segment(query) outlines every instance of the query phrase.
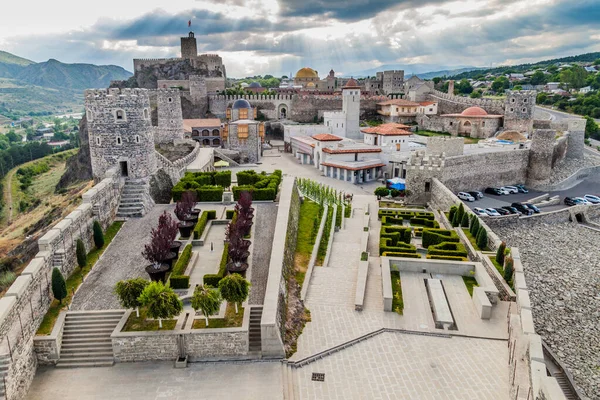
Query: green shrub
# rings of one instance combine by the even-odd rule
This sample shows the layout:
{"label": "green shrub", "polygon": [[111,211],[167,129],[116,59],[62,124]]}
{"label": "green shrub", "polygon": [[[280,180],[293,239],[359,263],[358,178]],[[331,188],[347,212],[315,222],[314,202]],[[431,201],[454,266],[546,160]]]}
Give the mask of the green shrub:
{"label": "green shrub", "polygon": [[345,218],[351,218],[352,214],[352,205],[349,203],[346,204],[344,219]]}
{"label": "green shrub", "polygon": [[426,258],[429,259],[447,260],[452,261],[468,261],[466,257],[455,256],[437,255],[427,255]]}
{"label": "green shrub", "polygon": [[200,216],[196,225],[193,231],[193,238],[194,240],[198,240],[202,235],[208,221],[208,213],[207,211],[203,211]]}
{"label": "green shrub", "polygon": [[422,239],[423,247],[427,248],[432,245],[436,245],[445,242],[459,242],[460,240],[456,232],[449,230],[441,229],[423,228]]}
{"label": "green shrub", "polygon": [[378,196],[384,197],[388,195],[389,194],[389,190],[387,187],[383,186],[381,187],[377,187],[374,192],[375,195]]}
{"label": "green shrub", "polygon": [[228,254],[229,244],[225,243],[220,263],[219,270],[217,274],[208,274],[204,275],[203,280],[204,285],[209,285],[213,287],[218,287],[218,284],[222,278],[226,275],[226,270],[228,259]]}
{"label": "green shrub", "polygon": [[382,226],[380,233],[380,238],[388,238],[392,239],[392,245],[395,246],[398,242],[402,242],[410,244],[412,234],[412,230],[410,227],[396,226]]}
{"label": "green shrub", "polygon": [[81,268],[85,267],[87,263],[87,254],[84,243],[81,239],[77,239],[76,246],[76,257],[78,266]]}
{"label": "green shrub", "polygon": [[243,171],[239,171],[236,175],[237,179],[237,186],[253,185],[257,182],[262,179],[261,175],[259,175],[253,170],[247,170]]}
{"label": "green shrub", "polygon": [[100,223],[96,220],[94,220],[93,227],[93,237],[94,243],[96,248],[99,249],[103,247],[105,242],[104,237],[104,236]]}
{"label": "green shrub", "polygon": [[487,232],[484,227],[480,227],[477,234],[476,241],[478,247],[483,250],[484,249],[488,246],[488,237]]}
{"label": "green shrub", "polygon": [[51,283],[52,292],[55,299],[59,300],[59,303],[62,304],[62,300],[67,296],[67,290],[66,283],[64,277],[58,268],[55,267],[52,272]]}
{"label": "green shrub", "polygon": [[460,224],[462,220],[465,213],[465,211],[463,203],[461,202],[457,211],[457,215],[455,216],[458,224]]}
{"label": "green shrub", "polygon": [[451,224],[454,218],[455,213],[456,213],[458,208],[456,206],[452,206],[449,211],[448,218],[448,219]]}
{"label": "green shrub", "polygon": [[207,210],[207,216],[208,220],[213,220],[217,218],[216,210]]}
{"label": "green shrub", "polygon": [[469,217],[468,213],[465,212],[461,221],[461,223],[460,225],[465,228],[468,228],[469,226]]}
{"label": "green shrub", "polygon": [[498,247],[495,259],[496,259],[496,262],[500,265],[504,265],[505,256],[506,244],[503,240],[500,245]]}
{"label": "green shrub", "polygon": [[226,210],[226,219],[232,220],[231,219],[233,218],[235,210]]}
{"label": "green shrub", "polygon": [[504,280],[508,283],[512,281],[514,270],[514,261],[511,257],[507,257],[505,261],[504,270]]}
{"label": "green shrub", "polygon": [[382,237],[380,240],[380,244],[379,251],[380,255],[386,252],[395,252],[412,253],[416,253],[416,247],[413,245],[399,242],[393,246],[390,238]]}
{"label": "green shrub", "polygon": [[204,186],[196,189],[197,197],[199,202],[222,202],[223,188],[219,186]]}
{"label": "green shrub", "polygon": [[450,242],[443,242],[436,245],[429,246],[428,251],[428,255],[441,255],[446,256],[467,257],[468,254],[466,249],[462,243]]}
{"label": "green shrub", "polygon": [[184,274],[190,261],[192,254],[192,244],[187,244],[184,248],[179,257],[172,271],[171,275],[178,276]]}
{"label": "green shrub", "polygon": [[415,237],[422,237],[423,229],[422,227],[415,227],[414,230]]}
{"label": "green shrub", "polygon": [[227,170],[229,171],[224,171],[216,172],[214,175],[214,184],[223,187],[227,187],[231,186],[231,171]]}
{"label": "green shrub", "polygon": [[362,252],[361,255],[361,261],[368,261],[368,253],[366,252]]}
{"label": "green shrub", "polygon": [[476,238],[480,227],[479,218],[476,216],[474,216],[473,221],[469,229],[470,232],[472,236]]}
{"label": "green shrub", "polygon": [[188,289],[190,285],[189,280],[190,282],[190,277],[185,275],[180,275],[176,276],[170,276],[169,280],[170,282],[170,287],[174,289]]}
{"label": "green shrub", "polygon": [[14,272],[10,271],[5,271],[0,273],[0,290],[4,290],[11,286],[14,281],[16,280],[17,276]]}
{"label": "green shrub", "polygon": [[422,257],[418,254],[415,253],[401,252],[387,251],[382,254],[382,256],[393,257],[416,258],[420,258]]}
{"label": "green shrub", "polygon": [[432,228],[439,228],[439,225],[440,226],[438,222],[434,220],[426,219],[418,217],[415,217],[410,219],[410,224],[413,225],[418,225],[427,227]]}

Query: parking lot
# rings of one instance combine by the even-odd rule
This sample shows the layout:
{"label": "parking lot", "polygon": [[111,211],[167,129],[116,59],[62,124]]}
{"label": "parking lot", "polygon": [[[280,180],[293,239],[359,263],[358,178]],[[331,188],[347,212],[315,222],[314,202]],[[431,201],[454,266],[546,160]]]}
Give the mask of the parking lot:
{"label": "parking lot", "polygon": [[559,205],[543,207],[540,211],[544,212],[553,211],[567,207],[564,203],[564,197],[583,197],[585,194],[600,195],[600,182],[596,179],[587,179],[570,189],[562,191],[544,192],[529,189],[529,193],[520,193],[500,196],[484,193],[484,198],[478,200],[473,202],[463,202],[472,209],[475,207],[484,208],[497,208],[510,205],[515,202],[527,202],[531,199],[542,195],[548,192],[551,196],[559,195],[561,199],[561,203]]}

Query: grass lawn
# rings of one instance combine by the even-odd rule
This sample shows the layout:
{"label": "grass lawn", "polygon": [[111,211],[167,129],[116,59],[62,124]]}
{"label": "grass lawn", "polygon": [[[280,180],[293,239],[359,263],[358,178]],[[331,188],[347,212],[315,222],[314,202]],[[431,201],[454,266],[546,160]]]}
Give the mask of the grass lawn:
{"label": "grass lawn", "polygon": [[88,253],[86,266],[81,270],[78,266],[71,275],[66,279],[67,292],[67,296],[61,305],[57,300],[53,300],[37,332],[38,335],[49,335],[53,328],[56,320],[61,310],[65,309],[67,305],[71,303],[73,294],[81,284],[84,278],[91,270],[101,255],[119,231],[123,223],[119,221],[112,224],[105,232],[105,243],[103,247],[99,249],[94,248],[91,252]]}
{"label": "grass lawn", "polygon": [[162,323],[163,327],[159,328],[159,320],[148,320],[146,314],[146,310],[142,308],[140,311],[140,317],[138,318],[136,317],[136,313],[132,312],[123,328],[123,332],[153,331],[162,330],[172,330],[175,328],[177,320],[176,319],[168,320],[163,320]]}
{"label": "grass lawn", "polygon": [[[226,309],[225,318],[209,318],[209,324],[208,328],[222,328],[241,327],[243,322],[244,311],[244,307],[238,307],[238,314],[235,313],[235,305],[228,303]],[[204,318],[199,319],[195,319],[192,325],[192,329],[207,329],[206,323]]]}
{"label": "grass lawn", "polygon": [[489,256],[490,261],[491,261],[502,277],[504,273],[504,269],[503,266],[498,263],[495,256]]}
{"label": "grass lawn", "polygon": [[468,228],[462,228],[465,234],[474,248],[476,249],[474,250],[485,251],[490,251],[489,247],[486,246],[484,249],[482,249],[477,246],[476,239],[471,234]]}
{"label": "grass lawn", "polygon": [[323,265],[326,256],[329,243],[329,237],[331,229],[333,229],[333,207],[329,207],[327,215],[327,219],[324,228],[323,233],[319,247],[317,256],[316,265]]}
{"label": "grass lawn", "polygon": [[400,277],[400,273],[397,271],[391,271],[392,290],[393,294],[392,305],[392,310],[397,313],[401,315],[403,314],[403,309],[404,305],[403,303],[401,283]]}
{"label": "grass lawn", "polygon": [[306,198],[301,206],[300,210],[296,248],[294,259],[296,282],[302,287],[308,265],[320,223],[319,217],[320,205]]}
{"label": "grass lawn", "polygon": [[466,277],[464,276],[462,277],[470,296],[472,297],[473,295],[473,288],[478,286],[476,279],[473,277]]}

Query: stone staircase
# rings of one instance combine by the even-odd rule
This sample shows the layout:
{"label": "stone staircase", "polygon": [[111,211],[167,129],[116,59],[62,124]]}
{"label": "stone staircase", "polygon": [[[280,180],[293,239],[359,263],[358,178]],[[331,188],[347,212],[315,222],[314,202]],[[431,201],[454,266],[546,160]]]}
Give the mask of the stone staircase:
{"label": "stone staircase", "polygon": [[142,217],[146,212],[148,208],[148,188],[145,182],[127,180],[122,190],[119,206],[117,212],[117,217],[124,218],[129,218]]}
{"label": "stone staircase", "polygon": [[255,353],[260,354],[262,349],[261,338],[261,317],[262,319],[263,306],[252,306],[250,310],[249,333],[249,353]]}
{"label": "stone staircase", "polygon": [[5,399],[6,395],[4,383],[4,377],[7,375],[11,360],[10,356],[9,355],[5,355],[0,357],[0,399]]}
{"label": "stone staircase", "polygon": [[284,362],[282,364],[282,371],[283,393],[283,400],[294,400],[300,397],[296,394],[297,386],[295,382],[293,368],[288,363]]}
{"label": "stone staircase", "polygon": [[111,366],[115,363],[110,336],[124,314],[124,310],[108,310],[104,311],[71,311],[67,313],[64,327],[60,357],[56,367],[61,368]]}
{"label": "stone staircase", "polygon": [[219,150],[220,149],[215,148],[214,151],[214,155],[216,156],[222,160],[228,162],[230,167],[238,167],[240,166],[239,163],[238,163],[229,157]]}

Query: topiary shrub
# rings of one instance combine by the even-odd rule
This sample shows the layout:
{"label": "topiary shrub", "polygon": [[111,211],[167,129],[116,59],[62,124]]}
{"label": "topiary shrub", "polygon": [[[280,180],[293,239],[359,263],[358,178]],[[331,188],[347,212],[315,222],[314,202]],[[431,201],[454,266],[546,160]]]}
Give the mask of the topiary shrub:
{"label": "topiary shrub", "polygon": [[480,227],[477,234],[476,241],[478,247],[482,250],[486,248],[488,244],[488,237],[487,232],[484,227]]}
{"label": "topiary shrub", "polygon": [[422,244],[424,248],[428,248],[429,246],[436,245],[443,242],[454,242],[458,243],[460,240],[456,232],[451,230],[440,229],[424,228],[422,235]]}
{"label": "topiary shrub", "polygon": [[451,224],[453,220],[454,219],[454,215],[455,215],[458,209],[457,206],[452,205],[450,209],[448,215],[448,219]]}
{"label": "topiary shrub", "polygon": [[426,258],[429,259],[445,260],[454,261],[468,261],[466,257],[455,256],[441,255],[427,255]]}
{"label": "topiary shrub", "polygon": [[386,252],[395,252],[412,253],[416,253],[416,247],[413,245],[400,242],[394,245],[391,245],[391,238],[380,238],[380,247],[379,249],[380,255]]}
{"label": "topiary shrub", "polygon": [[51,285],[53,295],[55,299],[59,300],[59,303],[62,304],[62,300],[67,297],[67,290],[66,283],[64,277],[58,268],[55,267],[52,272]]}
{"label": "topiary shrub", "polygon": [[465,213],[464,206],[462,202],[461,202],[458,209],[455,217],[457,221],[458,222],[456,223],[460,225],[461,222]]}
{"label": "topiary shrub", "polygon": [[466,249],[462,243],[450,242],[443,242],[436,245],[429,246],[428,251],[428,255],[441,255],[446,256],[467,257],[468,254]]}
{"label": "topiary shrub", "polygon": [[475,216],[469,230],[472,236],[476,238],[480,227],[479,219],[476,217]]}
{"label": "topiary shrub", "polygon": [[514,267],[514,261],[511,257],[507,257],[505,261],[504,270],[504,280],[508,283],[513,279]]}
{"label": "topiary shrub", "polygon": [[377,196],[384,197],[388,195],[389,193],[389,189],[386,187],[377,187],[374,192],[375,195]]}
{"label": "topiary shrub", "polygon": [[382,254],[382,256],[393,257],[413,258],[421,258],[421,256],[420,255],[415,253],[401,252],[400,252],[387,251]]}
{"label": "topiary shrub", "polygon": [[236,210],[226,210],[226,219],[232,220],[231,219],[233,218],[235,211]]}
{"label": "topiary shrub", "polygon": [[86,266],[87,262],[87,253],[85,247],[85,245],[81,239],[78,239],[76,243],[76,256],[78,265],[80,268],[84,268]]}
{"label": "topiary shrub", "polygon": [[500,265],[504,265],[505,256],[506,244],[503,240],[500,245],[499,244],[496,254],[496,258],[495,256],[496,262]]}
{"label": "topiary shrub", "polygon": [[99,249],[103,247],[105,242],[104,237],[104,235],[100,224],[96,219],[93,224],[93,236],[94,244],[97,249]]}
{"label": "topiary shrub", "polygon": [[461,223],[460,225],[465,228],[468,228],[469,226],[469,217],[468,213],[465,212],[461,221]]}
{"label": "topiary shrub", "polygon": [[190,279],[190,277],[186,275],[181,275],[175,276],[171,275],[169,279],[170,285],[171,288],[176,289],[188,289],[190,285],[189,283]]}

